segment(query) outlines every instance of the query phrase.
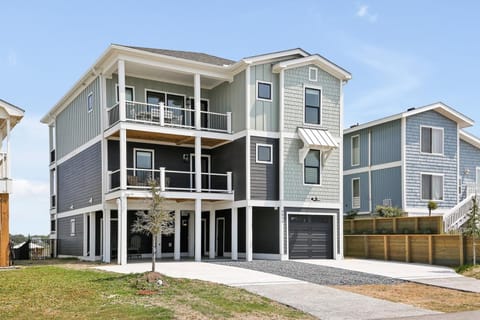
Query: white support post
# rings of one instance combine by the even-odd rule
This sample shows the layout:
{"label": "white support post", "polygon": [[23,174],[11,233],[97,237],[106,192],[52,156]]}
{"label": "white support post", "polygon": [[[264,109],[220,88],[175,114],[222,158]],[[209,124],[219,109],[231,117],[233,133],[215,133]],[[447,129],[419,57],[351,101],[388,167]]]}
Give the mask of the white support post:
{"label": "white support post", "polygon": [[194,255],[194,236],[195,238],[194,231],[194,213],[192,212],[189,213],[188,228],[188,255],[189,257],[193,257]]}
{"label": "white support post", "polygon": [[230,112],[225,113],[227,114],[227,131],[228,133],[232,133],[232,113]]}
{"label": "white support post", "polygon": [[174,244],[174,260],[180,260],[181,250],[180,245],[181,247],[181,240],[180,242],[181,236],[181,214],[180,209],[176,209],[175,212],[175,223]]}
{"label": "white support post", "polygon": [[194,230],[195,236],[195,261],[201,261],[201,252],[202,254],[201,241],[201,210],[202,200],[197,198],[196,200],[195,198],[195,232]]}
{"label": "white support post", "polygon": [[122,190],[126,190],[127,188],[127,147],[126,130],[124,129],[120,129],[120,189]]}
{"label": "white support post", "polygon": [[110,209],[105,209],[104,212],[104,257],[103,261],[110,264],[111,256],[111,213]]}
{"label": "white support post", "polygon": [[232,193],[232,172],[228,171],[230,172],[227,172],[227,191],[228,193]]}
{"label": "white support post", "polygon": [[231,259],[234,260],[238,260],[238,207],[233,207],[231,213],[232,211],[231,224]]}
{"label": "white support post", "polygon": [[7,153],[6,162],[6,172],[6,176],[9,180],[11,177],[11,169],[10,162],[11,164],[10,157],[11,159],[10,148],[10,137],[11,125],[10,118],[7,118],[6,123],[6,131],[7,129],[6,136],[6,155]]}
{"label": "white support post", "polygon": [[195,120],[195,126],[196,130],[201,130],[201,86],[200,73],[199,75],[198,73],[194,75],[194,100]]}
{"label": "white support post", "polygon": [[163,126],[164,126],[165,122],[165,106],[163,102],[161,102],[159,106],[160,125]]}
{"label": "white support post", "polygon": [[285,223],[283,217],[284,213],[284,209],[282,206],[278,208],[278,212],[279,216],[278,215],[279,223],[279,248],[280,260],[286,260],[286,258],[284,252],[284,229]]}
{"label": "white support post", "polygon": [[201,137],[196,135],[195,140],[195,182],[196,192],[202,192],[202,178],[201,157]]}
{"label": "white support post", "polygon": [[211,209],[209,215],[209,257],[210,259],[214,259],[216,254],[215,245],[215,210]]}
{"label": "white support post", "polygon": [[127,265],[127,205],[127,199],[124,195],[117,200],[118,210],[118,247],[117,251],[118,255],[118,264],[123,265]]}
{"label": "white support post", "polygon": [[90,247],[89,256],[91,260],[95,260],[96,250],[96,244],[95,246],[96,238],[96,215],[94,211],[89,214],[90,218],[89,225],[90,229],[89,238]]}
{"label": "white support post", "polygon": [[160,167],[160,191],[163,192],[166,190],[165,177],[165,167]]}
{"label": "white support post", "polygon": [[88,223],[88,218],[89,214],[88,213],[84,213],[83,216],[83,256],[85,259],[88,255]]}
{"label": "white support post", "polygon": [[246,210],[246,257],[246,261],[252,261],[253,257],[253,247],[252,242],[253,244],[252,237],[253,234],[252,229],[252,207],[247,205]]}
{"label": "white support post", "polygon": [[121,121],[125,121],[126,119],[126,106],[125,85],[125,64],[124,60],[119,60],[118,63],[118,76],[119,106],[119,120]]}

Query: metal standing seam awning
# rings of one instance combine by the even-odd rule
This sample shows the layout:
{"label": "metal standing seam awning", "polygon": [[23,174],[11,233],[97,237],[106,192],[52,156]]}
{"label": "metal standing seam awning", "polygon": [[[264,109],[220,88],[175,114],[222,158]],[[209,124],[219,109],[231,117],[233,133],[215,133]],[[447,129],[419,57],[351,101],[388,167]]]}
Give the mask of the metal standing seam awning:
{"label": "metal standing seam awning", "polygon": [[333,150],[338,148],[339,145],[333,136],[325,129],[298,128],[298,134],[300,138],[304,143],[304,147],[299,150],[299,162],[303,163],[306,156],[309,150],[318,150],[322,151],[322,164],[326,161],[330,154]]}

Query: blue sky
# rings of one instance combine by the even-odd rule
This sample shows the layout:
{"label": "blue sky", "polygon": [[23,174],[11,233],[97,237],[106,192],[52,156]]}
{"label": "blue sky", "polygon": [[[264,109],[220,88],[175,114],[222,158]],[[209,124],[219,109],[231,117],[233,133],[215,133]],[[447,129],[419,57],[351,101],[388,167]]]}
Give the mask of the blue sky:
{"label": "blue sky", "polygon": [[480,21],[478,17],[480,2],[474,1],[276,1],[108,1],[24,1],[3,2],[0,14],[0,98],[26,109],[25,119],[14,129],[12,139],[13,175],[15,180],[11,209],[11,233],[47,234],[49,230],[48,191],[48,129],[38,121],[67,91],[107,48],[112,43],[204,52],[235,60],[248,56],[291,48],[300,47],[311,53],[319,53],[351,72],[354,78],[345,86],[345,126],[400,112],[410,107],[442,101],[475,120],[479,124],[468,131],[480,136],[480,114],[477,110],[480,97],[478,74],[480,70]]}

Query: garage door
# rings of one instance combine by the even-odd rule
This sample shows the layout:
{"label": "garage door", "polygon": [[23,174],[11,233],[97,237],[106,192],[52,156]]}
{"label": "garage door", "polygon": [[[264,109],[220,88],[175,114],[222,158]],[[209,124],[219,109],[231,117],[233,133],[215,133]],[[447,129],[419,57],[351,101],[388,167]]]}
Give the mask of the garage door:
{"label": "garage door", "polygon": [[299,215],[289,215],[289,259],[329,259],[333,258],[333,243],[332,220],[332,216]]}

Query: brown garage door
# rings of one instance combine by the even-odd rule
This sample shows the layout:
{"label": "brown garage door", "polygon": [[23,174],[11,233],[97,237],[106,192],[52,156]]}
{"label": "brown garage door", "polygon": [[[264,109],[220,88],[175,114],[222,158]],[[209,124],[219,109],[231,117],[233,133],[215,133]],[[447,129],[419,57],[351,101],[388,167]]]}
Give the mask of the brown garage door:
{"label": "brown garage door", "polygon": [[333,258],[333,243],[332,216],[307,215],[289,215],[289,259],[329,259]]}

